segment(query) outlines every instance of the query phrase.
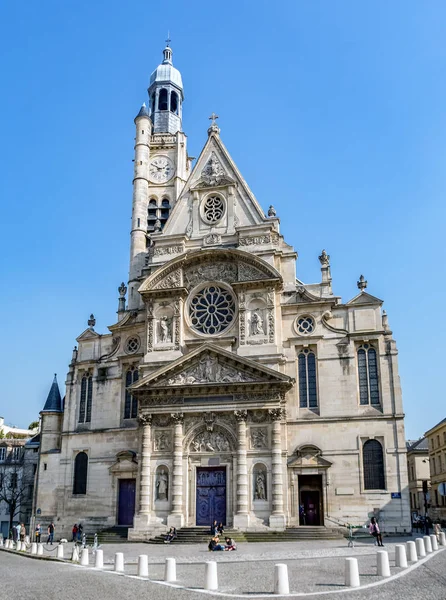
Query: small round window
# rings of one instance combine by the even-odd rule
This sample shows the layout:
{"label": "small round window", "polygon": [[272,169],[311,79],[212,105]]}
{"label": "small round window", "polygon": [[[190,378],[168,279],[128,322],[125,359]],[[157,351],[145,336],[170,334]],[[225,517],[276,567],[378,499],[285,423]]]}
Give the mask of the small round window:
{"label": "small round window", "polygon": [[208,335],[213,335],[221,333],[233,323],[235,315],[235,302],[232,293],[227,289],[218,285],[207,285],[197,292],[192,298],[189,305],[189,315],[191,324],[193,328],[201,333]]}
{"label": "small round window", "polygon": [[315,326],[315,322],[313,318],[309,316],[298,317],[296,324],[297,332],[302,335],[307,335],[313,333]]}
{"label": "small round window", "polygon": [[202,207],[202,216],[204,221],[209,224],[214,224],[221,220],[224,214],[225,210],[225,203],[222,197],[215,195],[207,197]]}
{"label": "small round window", "polygon": [[140,342],[139,338],[135,336],[136,337],[131,337],[127,339],[125,349],[126,353],[131,354],[136,353],[138,350],[140,346]]}

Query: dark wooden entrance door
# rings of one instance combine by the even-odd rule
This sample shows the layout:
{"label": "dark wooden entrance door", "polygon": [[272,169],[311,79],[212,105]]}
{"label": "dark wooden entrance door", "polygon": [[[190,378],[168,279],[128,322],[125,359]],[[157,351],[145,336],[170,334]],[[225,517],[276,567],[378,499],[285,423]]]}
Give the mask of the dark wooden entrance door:
{"label": "dark wooden entrance door", "polygon": [[129,526],[133,526],[133,519],[135,511],[135,503],[136,479],[120,479],[119,482],[118,511],[118,525]]}
{"label": "dark wooden entrance door", "polygon": [[219,523],[226,524],[226,467],[197,467],[196,507],[196,525],[206,525],[210,526],[215,519]]}
{"label": "dark wooden entrance door", "polygon": [[299,475],[298,479],[299,485],[299,524],[309,526],[321,526],[324,524],[323,511],[322,481],[322,475]]}
{"label": "dark wooden entrance door", "polygon": [[301,491],[301,502],[303,505],[305,516],[305,525],[310,526],[317,526],[321,525],[320,510],[320,491]]}

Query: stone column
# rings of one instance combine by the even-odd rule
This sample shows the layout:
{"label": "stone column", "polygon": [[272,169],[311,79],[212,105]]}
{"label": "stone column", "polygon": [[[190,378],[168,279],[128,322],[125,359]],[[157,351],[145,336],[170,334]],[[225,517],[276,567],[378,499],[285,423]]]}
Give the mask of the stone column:
{"label": "stone column", "polygon": [[284,416],[285,411],[281,408],[268,410],[273,423],[272,432],[272,448],[271,452],[272,458],[272,513],[269,520],[270,527],[275,529],[284,530],[286,523],[284,512],[283,493],[283,476],[282,453],[281,430],[281,421]]}
{"label": "stone column", "polygon": [[183,502],[183,427],[184,417],[183,413],[173,413],[171,416],[174,423],[174,446],[173,461],[172,492],[172,511],[167,520],[168,526],[180,527],[184,526]]}
{"label": "stone column", "polygon": [[151,494],[150,490],[151,476],[151,467],[150,463],[151,459],[151,435],[152,415],[141,415],[138,419],[143,428],[141,460],[139,500],[139,514],[149,515],[151,511]]}
{"label": "stone column", "polygon": [[237,456],[236,489],[237,504],[236,509],[236,513],[234,516],[234,526],[243,529],[249,526],[248,495],[247,449],[247,427],[246,429],[247,414],[247,410],[233,411],[237,422],[237,438],[238,443]]}

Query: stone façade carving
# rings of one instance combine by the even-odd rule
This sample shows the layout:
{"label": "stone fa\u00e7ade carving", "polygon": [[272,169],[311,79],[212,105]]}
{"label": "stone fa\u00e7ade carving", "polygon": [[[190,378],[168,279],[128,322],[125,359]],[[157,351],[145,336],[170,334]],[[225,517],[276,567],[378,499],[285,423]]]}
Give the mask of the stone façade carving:
{"label": "stone fa\u00e7ade carving", "polygon": [[260,280],[265,279],[265,274],[261,270],[254,266],[240,261],[239,266],[239,281],[245,281]]}
{"label": "stone fa\u00e7ade carving", "polygon": [[261,409],[252,411],[249,412],[250,420],[254,423],[261,423],[266,421],[268,416],[266,411],[264,410],[259,410]]}
{"label": "stone fa\u00e7ade carving", "polygon": [[230,451],[231,449],[230,443],[225,433],[220,430],[210,432],[206,430],[199,433],[194,437],[190,444],[189,449],[192,452],[223,452]]}
{"label": "stone fa\u00e7ade carving", "polygon": [[212,152],[210,157],[201,172],[201,186],[210,186],[221,185],[225,183],[232,183],[232,181],[227,177],[223,168],[220,161],[215,153],[216,152]]}
{"label": "stone fa\u00e7ade carving", "polygon": [[154,451],[163,451],[171,449],[171,431],[166,431],[160,430],[162,431],[155,431],[153,438],[153,447]]}
{"label": "stone fa\u00e7ade carving", "polygon": [[274,233],[269,233],[271,234],[266,234],[257,236],[253,236],[245,237],[239,239],[239,246],[267,245],[268,244],[279,245],[279,238],[278,234]]}
{"label": "stone fa\u00e7ade carving", "polygon": [[159,320],[158,325],[159,328],[158,335],[159,342],[164,344],[172,342],[172,319],[170,319],[166,316],[162,316]]}
{"label": "stone fa\u00e7ade carving", "polygon": [[168,414],[160,414],[158,415],[153,415],[153,424],[154,426],[163,427],[167,427],[170,423],[170,415]]}
{"label": "stone fa\u00e7ade carving", "polygon": [[253,499],[256,500],[267,500],[266,481],[266,470],[264,466],[257,465],[257,467],[253,474],[254,476],[254,487],[253,485],[254,490]]}
{"label": "stone fa\u00e7ade carving", "polygon": [[156,500],[168,500],[168,474],[164,468],[161,466],[157,472],[155,487],[156,491]]}
{"label": "stone fa\u00e7ade carving", "polygon": [[177,269],[171,273],[167,275],[154,285],[153,286],[153,290],[160,289],[166,289],[180,287],[181,285],[181,269]]}
{"label": "stone fa\u00e7ade carving", "polygon": [[144,406],[165,406],[177,404],[183,404],[183,398],[179,396],[148,396],[142,398],[140,402]]}
{"label": "stone fa\u00e7ade carving", "polygon": [[250,443],[252,449],[264,449],[268,447],[268,437],[267,430],[264,426],[263,428],[251,428],[250,433]]}
{"label": "stone fa\u00e7ade carving", "polygon": [[137,417],[137,419],[138,423],[144,426],[145,425],[151,425],[152,423],[152,419],[153,419],[151,414],[142,414]]}
{"label": "stone fa\u00e7ade carving", "polygon": [[238,394],[234,394],[234,398],[237,402],[254,401],[259,402],[274,401],[278,401],[282,402],[285,398],[285,394],[282,392],[275,392],[271,393],[265,392],[266,393],[260,392],[262,393],[251,393],[247,394],[243,393]]}
{"label": "stone fa\u00e7ade carving", "polygon": [[168,385],[201,384],[199,383],[224,383],[243,382],[256,381],[255,377],[246,373],[241,372],[232,367],[226,365],[220,364],[218,357],[206,353],[197,364],[187,369],[168,379]]}
{"label": "stone fa\u00e7ade carving", "polygon": [[185,250],[184,249],[182,245],[173,245],[175,246],[161,247],[157,248],[157,247],[154,248],[153,253],[154,256],[158,256],[171,255],[181,253]]}
{"label": "stone fa\u00e7ade carving", "polygon": [[193,265],[185,269],[184,275],[187,288],[190,289],[203,282],[216,280],[231,283],[237,281],[238,272],[237,265],[234,263],[223,261],[213,262],[209,261],[209,262],[197,265]]}
{"label": "stone fa\u00e7ade carving", "polygon": [[204,244],[207,245],[217,245],[221,243],[221,234],[211,233],[204,237]]}

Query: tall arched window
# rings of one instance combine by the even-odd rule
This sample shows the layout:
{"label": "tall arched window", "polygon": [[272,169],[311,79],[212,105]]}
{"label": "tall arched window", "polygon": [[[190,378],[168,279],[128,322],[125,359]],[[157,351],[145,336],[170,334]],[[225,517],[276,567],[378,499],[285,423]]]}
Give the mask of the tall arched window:
{"label": "tall arched window", "polygon": [[158,110],[163,111],[168,110],[168,94],[167,89],[163,88],[160,91],[159,95],[158,104]]}
{"label": "tall arched window", "polygon": [[84,452],[80,452],[75,456],[74,467],[73,490],[73,494],[86,494],[87,486],[88,459],[88,455]]}
{"label": "tall arched window", "polygon": [[132,395],[128,389],[134,382],[138,381],[139,375],[137,367],[133,365],[129,367],[126,373],[126,383],[125,398],[124,419],[137,418],[138,405],[137,398]]}
{"label": "tall arched window", "polygon": [[81,383],[80,405],[79,408],[79,418],[78,422],[81,423],[91,422],[92,396],[92,390],[93,384],[92,375],[88,373],[85,373],[82,378]]}
{"label": "tall arched window", "polygon": [[385,489],[384,463],[383,456],[383,449],[381,443],[376,440],[367,440],[363,446],[363,459],[364,481],[364,489],[368,490],[369,489]]}
{"label": "tall arched window", "polygon": [[365,343],[357,350],[358,358],[359,390],[360,396],[360,405],[379,405],[380,403],[377,355],[376,351],[370,344]]}
{"label": "tall arched window", "polygon": [[299,353],[298,358],[299,393],[300,403],[300,408],[316,408],[318,404],[317,399],[316,362],[315,353],[307,348],[305,348]]}
{"label": "tall arched window", "polygon": [[171,102],[170,111],[175,114],[178,114],[178,96],[176,92],[172,91],[171,94]]}

